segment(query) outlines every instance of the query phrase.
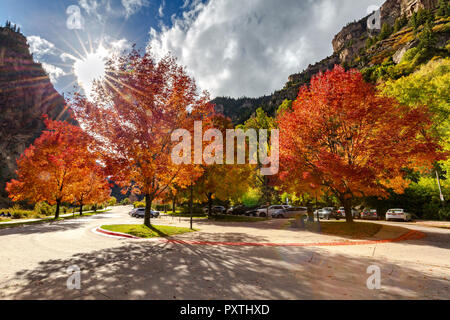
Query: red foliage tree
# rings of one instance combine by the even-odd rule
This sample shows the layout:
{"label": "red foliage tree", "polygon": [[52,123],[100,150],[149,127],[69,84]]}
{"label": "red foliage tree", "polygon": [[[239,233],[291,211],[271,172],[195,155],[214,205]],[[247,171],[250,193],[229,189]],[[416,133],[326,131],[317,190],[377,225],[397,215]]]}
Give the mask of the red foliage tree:
{"label": "red foliage tree", "polygon": [[283,112],[278,120],[280,131],[280,162],[281,166],[280,179],[285,184],[293,184],[298,188],[304,188],[307,192],[321,187],[332,191],[345,208],[347,222],[352,222],[351,207],[353,198],[372,195],[385,196],[389,187],[397,192],[402,192],[409,182],[405,179],[405,168],[417,169],[431,166],[433,162],[439,158],[440,147],[436,141],[426,135],[427,130],[430,125],[430,117],[425,107],[413,109],[401,105],[394,99],[379,96],[374,86],[365,82],[357,70],[346,71],[337,65],[334,70],[315,76],[312,80],[310,86],[301,88],[297,100],[293,103],[292,110]]}
{"label": "red foliage tree", "polygon": [[190,172],[190,165],[177,165],[172,162],[171,157],[172,147],[178,143],[171,140],[172,133],[177,129],[188,129],[193,127],[194,120],[206,117],[212,111],[208,96],[198,94],[196,85],[182,67],[178,66],[173,58],[167,57],[156,62],[149,52],[143,55],[134,50],[128,55],[117,58],[109,62],[105,79],[102,83],[98,83],[91,102],[79,94],[75,96],[73,106],[77,119],[98,142],[102,156],[112,180],[125,189],[145,195],[146,207],[144,224],[150,227],[150,213],[152,202],[159,197],[174,183],[182,187],[190,182],[185,178]]}
{"label": "red foliage tree", "polygon": [[45,121],[47,128],[37,140],[28,148],[25,151],[17,162],[18,166],[17,172],[18,180],[14,179],[8,183],[6,189],[10,197],[14,201],[18,201],[27,200],[33,202],[45,201],[52,205],[56,204],[55,220],[59,218],[59,213],[60,205],[64,202],[72,202],[74,199],[74,189],[83,176],[91,167],[86,165],[87,159],[91,159],[94,156],[89,152],[88,147],[92,140],[83,132],[81,128],[65,122],[47,120]]}
{"label": "red foliage tree", "polygon": [[84,162],[84,167],[80,168],[80,178],[78,181],[71,185],[72,193],[75,202],[79,205],[80,215],[83,215],[83,206],[92,204],[104,203],[110,199],[111,191],[110,186],[104,173],[100,165],[96,163],[95,158],[91,157]]}

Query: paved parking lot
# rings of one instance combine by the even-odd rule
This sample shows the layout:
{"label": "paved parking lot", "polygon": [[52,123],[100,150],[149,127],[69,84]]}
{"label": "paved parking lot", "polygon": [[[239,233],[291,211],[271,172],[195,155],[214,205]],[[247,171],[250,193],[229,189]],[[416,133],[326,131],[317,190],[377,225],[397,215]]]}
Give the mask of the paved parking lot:
{"label": "paved parking lot", "polygon": [[[146,240],[128,240],[105,237],[91,231],[103,224],[142,223],[126,215],[130,208],[117,206],[112,212],[84,218],[48,224],[27,226],[19,228],[0,230],[0,239],[3,245],[0,251],[0,299],[7,299],[248,299],[450,299],[450,230],[409,224],[399,224],[426,234],[424,239],[380,244],[340,246],[276,247],[265,247],[163,243]],[[304,243],[350,241],[344,238],[285,228],[285,220],[275,220],[253,223],[218,223],[197,219],[194,226],[201,231],[176,237],[186,240],[232,241],[251,242]],[[366,283],[368,277],[367,268],[375,264],[381,269],[381,290],[368,290]],[[70,266],[78,266],[81,271],[81,290],[68,290],[66,283],[69,276],[66,269]],[[169,218],[158,219],[158,224],[188,226],[188,219]],[[395,223],[377,222],[386,225],[399,225]]]}

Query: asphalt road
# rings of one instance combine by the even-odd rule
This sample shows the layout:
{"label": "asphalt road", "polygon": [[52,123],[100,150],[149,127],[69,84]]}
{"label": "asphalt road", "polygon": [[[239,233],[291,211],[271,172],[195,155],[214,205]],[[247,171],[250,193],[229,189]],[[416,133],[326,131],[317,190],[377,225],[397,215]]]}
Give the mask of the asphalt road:
{"label": "asphalt road", "polygon": [[[74,220],[0,230],[0,299],[450,299],[450,230],[407,224],[400,225],[426,233],[427,238],[402,242],[352,246],[309,247],[264,247],[193,245],[166,243],[144,240],[125,240],[106,237],[93,233],[92,229],[101,225],[137,223],[136,219],[128,217],[129,207],[117,207],[111,212]],[[182,236],[182,238],[206,238],[250,242],[270,241],[274,242],[299,241],[314,242],[318,240],[341,241],[345,239],[280,228],[282,220],[248,224],[218,224],[197,220],[195,226],[200,232]],[[373,265],[380,267],[381,289],[369,290],[366,284],[368,277],[367,268]],[[77,266],[81,271],[81,290],[71,290],[67,288],[69,266]],[[188,226],[188,222],[181,219],[165,218],[157,223]],[[377,222],[394,226],[400,223]]]}

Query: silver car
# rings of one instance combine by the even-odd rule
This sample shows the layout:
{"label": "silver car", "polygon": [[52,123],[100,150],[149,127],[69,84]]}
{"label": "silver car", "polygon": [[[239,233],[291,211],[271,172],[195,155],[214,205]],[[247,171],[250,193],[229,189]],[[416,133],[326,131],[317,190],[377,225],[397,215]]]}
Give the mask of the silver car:
{"label": "silver car", "polygon": [[[137,209],[133,209],[130,214],[132,217],[139,218],[144,218],[145,216],[145,208],[135,208]],[[160,216],[160,212],[151,210],[150,213],[150,217],[153,218],[157,218]]]}
{"label": "silver car", "polygon": [[299,215],[307,215],[307,208],[305,207],[289,207],[291,208],[287,208],[279,209],[272,213],[272,218],[294,218]]}

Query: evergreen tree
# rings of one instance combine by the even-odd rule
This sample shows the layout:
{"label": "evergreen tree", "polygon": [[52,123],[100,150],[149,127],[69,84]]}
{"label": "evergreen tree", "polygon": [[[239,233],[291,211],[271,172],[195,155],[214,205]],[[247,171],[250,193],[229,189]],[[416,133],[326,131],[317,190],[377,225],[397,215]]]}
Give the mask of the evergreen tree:
{"label": "evergreen tree", "polygon": [[401,15],[403,16],[395,20],[394,28],[393,32],[396,33],[401,30],[401,29],[407,25],[408,21],[405,15]]}
{"label": "evergreen tree", "polygon": [[409,23],[411,27],[412,27],[414,31],[419,27],[418,20],[418,16],[417,12],[414,12],[410,19],[410,22]]}
{"label": "evergreen tree", "polygon": [[450,14],[450,4],[448,0],[439,0],[439,2],[437,14],[438,17],[448,17]]}
{"label": "evergreen tree", "polygon": [[392,34],[392,30],[391,26],[387,23],[384,23],[382,26],[381,32],[378,39],[383,40],[387,38]]}
{"label": "evergreen tree", "polygon": [[432,23],[428,21],[425,25],[424,28],[419,37],[419,49],[424,49],[428,50],[434,48],[436,41],[435,35],[434,35],[432,27]]}

